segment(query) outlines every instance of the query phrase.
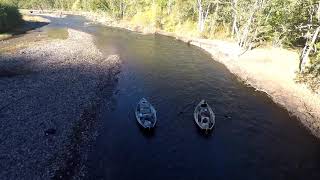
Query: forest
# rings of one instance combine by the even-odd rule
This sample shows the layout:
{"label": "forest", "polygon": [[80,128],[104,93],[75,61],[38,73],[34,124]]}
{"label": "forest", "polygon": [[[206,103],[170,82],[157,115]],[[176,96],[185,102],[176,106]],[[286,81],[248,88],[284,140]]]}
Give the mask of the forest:
{"label": "forest", "polygon": [[[143,26],[151,26],[169,32],[176,32],[193,36],[211,39],[233,40],[242,48],[246,51],[261,46],[265,46],[280,47],[298,49],[301,53],[300,72],[307,75],[309,80],[318,82],[320,71],[320,45],[318,36],[320,31],[320,1],[314,0],[0,0],[0,4],[6,4],[10,6],[15,6],[26,9],[38,9],[43,10],[48,9],[63,10],[86,11],[102,13],[116,20],[126,20],[132,23]],[[0,9],[0,20],[3,15],[3,6]]]}

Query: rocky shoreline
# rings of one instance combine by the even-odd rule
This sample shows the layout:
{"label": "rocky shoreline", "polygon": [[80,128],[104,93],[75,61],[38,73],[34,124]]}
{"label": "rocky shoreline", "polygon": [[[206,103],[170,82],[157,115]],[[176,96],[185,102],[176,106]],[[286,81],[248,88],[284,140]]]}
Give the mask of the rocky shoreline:
{"label": "rocky shoreline", "polygon": [[0,150],[1,164],[0,177],[8,179],[62,179],[83,176],[83,164],[86,158],[87,145],[95,138],[97,122],[96,115],[102,99],[111,97],[117,82],[117,75],[120,71],[120,61],[119,56],[115,55],[104,57],[95,46],[91,35],[76,30],[68,29],[69,36],[66,40],[50,39],[45,39],[36,43],[31,47],[24,47],[16,52],[3,53],[0,57],[0,127],[1,133],[0,137],[1,143]]}

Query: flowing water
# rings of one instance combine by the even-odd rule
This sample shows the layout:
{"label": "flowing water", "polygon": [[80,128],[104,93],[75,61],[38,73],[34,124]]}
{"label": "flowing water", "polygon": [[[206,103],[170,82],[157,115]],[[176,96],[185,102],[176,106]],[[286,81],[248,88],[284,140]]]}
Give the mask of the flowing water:
{"label": "flowing water", "polygon": [[[47,27],[71,27],[91,33],[95,36],[97,47],[107,56],[111,54],[119,54],[123,63],[116,92],[112,99],[112,103],[104,103],[99,118],[101,126],[97,140],[93,144],[86,170],[88,179],[114,179],[118,180],[127,179],[162,179],[206,179],[210,180],[217,179],[267,179],[320,179],[320,141],[316,138],[283,108],[277,105],[265,94],[245,85],[227,70],[225,66],[213,60],[210,55],[200,49],[170,38],[158,35],[142,35],[124,30],[109,28],[99,25],[87,25],[82,18],[70,16],[61,23],[53,24]],[[154,131],[149,133],[141,130],[135,119],[133,110],[136,104],[142,97],[146,97],[158,111],[158,122]],[[200,133],[193,120],[193,110],[195,106],[201,99],[206,99],[213,108],[216,115],[216,125],[213,131],[208,134]]]}

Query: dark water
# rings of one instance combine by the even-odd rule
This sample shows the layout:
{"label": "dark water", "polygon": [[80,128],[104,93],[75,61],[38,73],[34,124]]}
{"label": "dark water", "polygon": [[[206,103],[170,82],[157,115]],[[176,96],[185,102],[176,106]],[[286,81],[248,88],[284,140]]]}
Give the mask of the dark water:
{"label": "dark water", "polygon": [[[83,25],[83,18],[70,17],[66,20],[69,26],[89,32],[95,36],[98,47],[106,56],[110,54],[119,54],[123,63],[118,85],[111,104],[105,103],[102,108],[99,121],[102,125],[97,140],[94,144],[87,165],[87,179],[107,179],[111,180],[134,179],[151,179],[155,180],[172,179],[227,179],[261,180],[280,179],[320,179],[320,141],[311,135],[299,122],[296,118],[289,116],[288,112],[274,103],[263,93],[258,92],[238,81],[223,65],[212,60],[209,54],[197,48],[167,37],[155,35],[141,35],[123,30],[108,28],[98,25]],[[158,122],[154,133],[146,133],[141,130],[134,117],[133,108],[141,97],[146,97],[156,108],[158,112]],[[216,125],[212,133],[205,135],[198,130],[193,120],[193,107],[202,99],[206,99],[214,109],[216,116]]]}

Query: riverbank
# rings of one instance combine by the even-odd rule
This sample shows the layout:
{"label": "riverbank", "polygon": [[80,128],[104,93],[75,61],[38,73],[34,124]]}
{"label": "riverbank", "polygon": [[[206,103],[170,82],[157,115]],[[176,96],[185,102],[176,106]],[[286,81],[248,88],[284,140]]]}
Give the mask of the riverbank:
{"label": "riverbank", "polygon": [[[308,128],[314,136],[320,137],[320,94],[309,89],[307,85],[296,82],[296,72],[298,71],[299,57],[298,52],[277,48],[258,48],[247,52],[243,55],[239,56],[240,51],[235,43],[217,40],[208,40],[195,38],[191,38],[169,34],[171,36],[188,43],[194,45],[203,49],[212,55],[213,59],[222,63],[243,82],[255,88],[260,91],[265,92],[272,100],[288,110],[291,115],[298,117],[302,124]],[[164,35],[168,33],[160,33]]]}
{"label": "riverbank", "polygon": [[0,33],[0,41],[2,40],[6,40],[13,37],[15,35],[23,34],[24,33],[31,30],[44,26],[50,23],[50,20],[39,16],[29,15],[28,15],[25,13],[23,13],[22,18],[22,22],[18,25],[10,30],[4,33]]}
{"label": "riverbank", "polygon": [[[240,81],[268,94],[272,100],[287,109],[290,114],[299,118],[302,124],[308,128],[315,136],[320,137],[320,93],[310,90],[307,85],[296,82],[296,71],[298,70],[299,56],[298,52],[277,48],[260,48],[247,52],[243,56],[238,56],[240,53],[238,46],[234,43],[227,41],[202,39],[198,38],[189,37],[179,34],[164,32],[151,27],[146,27],[136,26],[124,21],[118,22],[98,13],[65,11],[66,12],[58,12],[61,14],[70,14],[83,16],[90,20],[100,23],[107,26],[121,28],[146,34],[159,34],[175,38],[203,49],[212,55],[213,59],[225,65],[230,71],[238,77]],[[51,11],[46,12],[51,14]]]}
{"label": "riverbank", "polygon": [[[104,57],[95,46],[91,35],[67,28],[68,39],[54,39],[43,33],[33,32],[24,36],[0,42],[0,46],[14,46],[10,50],[2,52],[0,59],[0,104],[0,115],[1,119],[0,126],[1,133],[0,137],[1,141],[0,152],[1,161],[0,168],[0,177],[8,179],[48,179],[52,178],[61,179],[80,176],[84,174],[83,163],[86,159],[89,143],[95,138],[97,122],[96,115],[100,105],[101,99],[111,97],[117,81],[116,78],[120,68],[119,56],[115,55]],[[31,39],[34,40],[16,48],[16,45]]]}
{"label": "riverbank", "polygon": [[211,41],[208,45],[196,40],[195,41],[191,41],[191,43],[205,50],[211,54],[214,60],[216,60],[222,63],[243,82],[257,89],[257,90],[265,92],[272,100],[288,110],[291,115],[298,117],[302,124],[308,128],[314,136],[320,137],[320,94],[311,90],[306,84],[297,83],[296,78],[296,73],[298,70],[299,58],[299,54],[296,52],[283,49],[273,48],[263,48],[250,51],[239,57],[230,51],[228,50],[232,49],[232,45],[224,46],[224,42]]}
{"label": "riverbank", "polygon": [[223,64],[244,83],[253,87],[259,91],[265,92],[272,100],[286,109],[292,115],[298,117],[302,124],[310,130],[312,134],[320,138],[320,93],[312,91],[306,84],[297,83],[296,78],[296,72],[298,72],[299,57],[299,53],[294,51],[278,48],[258,48],[239,56],[240,50],[235,43],[218,40],[211,40],[186,37],[164,32],[160,32],[160,34],[170,36],[203,49],[204,50],[211,54],[213,59]]}

